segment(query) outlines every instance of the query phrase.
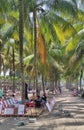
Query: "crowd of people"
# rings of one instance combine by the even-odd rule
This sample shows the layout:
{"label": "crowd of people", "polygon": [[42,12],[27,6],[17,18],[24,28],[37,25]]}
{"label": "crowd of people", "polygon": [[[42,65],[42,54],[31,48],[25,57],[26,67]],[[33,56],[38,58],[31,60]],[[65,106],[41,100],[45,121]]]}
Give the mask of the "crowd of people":
{"label": "crowd of people", "polygon": [[43,94],[43,96],[38,95],[37,96],[35,92],[33,92],[30,97],[27,101],[27,103],[26,101],[27,106],[31,106],[31,104],[34,105],[34,106],[39,108],[40,107],[45,105],[47,101],[47,99],[46,94]]}
{"label": "crowd of people", "polygon": [[30,97],[28,95],[28,87],[26,82],[25,84],[25,93],[26,105],[28,106],[32,104],[33,105],[35,105],[35,107],[39,107],[44,106],[45,102],[46,104],[47,98],[45,92],[42,97],[41,95],[40,97],[40,93],[39,91],[36,95],[36,91],[33,91],[32,89],[32,93]]}

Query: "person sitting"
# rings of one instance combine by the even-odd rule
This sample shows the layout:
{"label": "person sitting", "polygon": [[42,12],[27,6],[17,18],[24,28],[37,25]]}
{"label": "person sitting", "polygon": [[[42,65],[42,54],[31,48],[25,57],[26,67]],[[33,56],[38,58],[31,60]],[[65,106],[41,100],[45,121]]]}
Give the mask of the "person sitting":
{"label": "person sitting", "polygon": [[25,98],[27,102],[29,100],[28,95],[28,86],[26,82],[25,85]]}
{"label": "person sitting", "polygon": [[41,106],[41,102],[42,102],[40,97],[41,96],[37,95],[37,99],[35,101],[35,107],[40,108]]}
{"label": "person sitting", "polygon": [[84,90],[82,90],[81,95],[82,98],[84,98]]}
{"label": "person sitting", "polygon": [[35,101],[36,100],[36,96],[34,92],[33,93],[31,97],[30,96],[30,101]]}
{"label": "person sitting", "polygon": [[43,105],[44,104],[48,101],[47,100],[46,94],[43,94],[42,99],[41,97],[42,100]]}

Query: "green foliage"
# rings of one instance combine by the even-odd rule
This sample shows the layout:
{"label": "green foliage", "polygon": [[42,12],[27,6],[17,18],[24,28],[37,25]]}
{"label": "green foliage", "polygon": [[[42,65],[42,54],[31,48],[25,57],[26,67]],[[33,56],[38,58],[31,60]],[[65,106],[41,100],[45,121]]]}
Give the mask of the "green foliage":
{"label": "green foliage", "polygon": [[[32,13],[35,9],[37,12],[37,19],[39,23],[45,43],[47,55],[47,60],[45,65],[42,65],[40,61],[40,57],[38,51],[37,54],[37,60],[38,70],[39,74],[43,72],[47,77],[49,75],[49,71],[53,68],[56,73],[58,72],[59,73],[60,71],[60,75],[64,76],[66,75],[71,76],[75,75],[78,70],[80,71],[80,67],[82,66],[84,58],[84,12],[78,9],[77,6],[77,2],[76,0],[72,0],[68,1],[64,0],[25,0],[24,3],[24,28],[23,49],[23,53],[24,59],[23,57],[24,64],[24,68],[25,74],[29,75],[29,74],[33,73],[34,59],[33,51],[34,47],[33,30],[33,18]],[[14,47],[15,45],[15,64],[16,72],[19,72],[20,68],[19,67],[20,60],[19,62],[19,31],[18,26],[19,20],[18,22],[19,17],[18,2],[18,0],[0,0],[0,39],[2,39],[2,43],[4,44],[0,44],[0,48],[1,52],[3,50],[3,58],[5,63],[5,67],[6,71],[10,68],[12,69],[12,53],[11,44],[9,43],[9,39],[12,38],[15,40]]]}

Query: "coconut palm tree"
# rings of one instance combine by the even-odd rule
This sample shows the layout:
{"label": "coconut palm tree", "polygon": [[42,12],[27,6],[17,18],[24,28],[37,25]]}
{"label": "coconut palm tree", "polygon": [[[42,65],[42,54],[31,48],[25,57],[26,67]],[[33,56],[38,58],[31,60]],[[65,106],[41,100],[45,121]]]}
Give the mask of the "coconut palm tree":
{"label": "coconut palm tree", "polygon": [[[51,41],[53,41],[55,45],[56,41],[56,40],[60,40],[60,41],[64,46],[64,42],[65,44],[66,42],[71,36],[76,34],[76,31],[72,24],[69,22],[73,20],[74,22],[74,17],[71,16],[76,16],[75,17],[76,19],[77,15],[77,7],[74,1],[74,4],[73,2],[71,3],[63,1],[59,0],[61,1],[57,1],[56,5],[54,4],[55,5],[54,12],[53,11],[52,9],[52,13],[50,10],[50,14],[48,9],[48,11],[46,11],[43,10],[44,17],[42,14],[38,19],[40,18],[41,19],[40,22],[42,32],[41,32],[47,44],[49,44],[50,43],[51,45]],[[54,2],[51,3],[50,1],[49,5],[50,7],[54,7],[54,6],[52,6]],[[35,2],[34,4],[32,3],[34,9],[34,6]],[[65,8],[65,4],[66,6],[66,10],[63,8]],[[59,14],[58,12],[58,6],[59,8]],[[57,9],[57,12],[55,12],[56,11]],[[45,13],[47,12],[48,12],[49,13]],[[37,16],[39,16],[38,14]],[[46,34],[45,32],[46,30]],[[65,12],[66,11],[66,14]],[[51,15],[52,14],[54,15]],[[52,16],[54,17],[51,17]],[[71,20],[70,18],[71,17]],[[48,21],[50,22],[47,22]]]}
{"label": "coconut palm tree", "polygon": [[24,69],[23,64],[24,66],[23,61],[23,42],[24,28],[24,0],[20,0],[18,1],[19,5],[19,38],[20,52],[20,73],[21,71],[20,75],[21,73],[20,77],[21,75],[22,87],[22,102],[25,103],[25,87],[24,74]]}
{"label": "coconut palm tree", "polygon": [[[79,40],[81,44],[81,40],[83,35],[80,36],[76,34],[81,30],[79,29],[83,29],[83,12],[78,10],[77,7],[77,5],[75,1],[73,2],[72,0],[70,1],[58,0],[60,1],[53,0],[52,2],[47,0],[45,2],[36,0],[28,1],[26,0],[24,3],[25,8],[23,9],[25,10],[24,17],[25,22],[24,23],[26,29],[24,28],[26,30],[24,34],[28,43],[28,45],[26,46],[33,48],[32,45],[34,45],[34,51],[35,52],[32,51],[33,49],[30,49],[31,51],[28,52],[28,55],[26,54],[24,59],[25,63],[25,66],[28,66],[26,61],[27,59],[26,57],[30,55],[34,53],[34,59],[35,78],[35,88],[38,89],[37,81],[37,63],[38,65],[38,69],[40,68],[41,73],[43,70],[44,72],[44,73],[41,74],[45,76],[45,71],[47,69],[43,69],[41,68],[45,68],[40,59],[41,59],[41,55],[43,55],[41,52],[41,46],[37,46],[40,44],[37,44],[37,35],[38,31],[36,29],[36,19],[38,19],[38,21],[40,29],[40,38],[42,42],[41,43],[45,44],[46,48],[47,59],[48,59],[46,63],[49,64],[51,69],[51,63],[52,65],[53,66],[59,68],[59,64],[64,64],[64,66],[68,66],[68,60],[71,59],[72,54],[74,54],[74,52],[79,52],[74,49],[78,50],[77,47]],[[11,16],[17,16],[19,15],[15,15],[15,13],[10,11],[11,13],[8,12],[10,15],[7,16],[6,19],[10,17],[9,22],[14,22],[13,26],[10,26],[10,31],[9,28],[6,34],[8,35],[5,38],[13,36],[14,40],[15,38],[18,40],[17,38],[18,34],[18,28],[16,27],[18,24],[18,20]],[[60,51],[62,51],[62,47],[67,48],[62,56],[61,61],[64,63],[61,63],[59,59],[60,59],[58,55],[58,58],[56,53],[60,54],[57,47],[59,43],[59,46],[61,42]],[[16,10],[16,14],[17,14],[17,2],[19,1],[11,1],[11,4],[15,5],[14,8]],[[73,52],[67,59],[66,52],[67,49],[68,54],[71,47],[73,50]],[[20,56],[20,62],[22,62],[21,60],[23,53],[23,49],[21,50],[20,48],[20,53],[21,57]],[[31,19],[30,11],[31,12],[33,12],[33,19]],[[34,26],[34,40],[32,37],[33,35],[33,24]],[[44,3],[47,8],[42,8],[42,7]],[[63,56],[65,56],[66,58],[66,62],[65,59],[63,61]],[[23,48],[23,42],[21,45],[21,48]],[[37,9],[39,12],[36,16]],[[20,44],[23,40],[23,36],[22,39],[20,42]],[[76,25],[76,21],[78,20],[78,22]],[[51,48],[51,45],[53,45],[53,48]],[[32,62],[32,66],[31,69],[33,67],[33,63]],[[38,62],[39,60],[39,63],[42,65],[39,65]],[[77,35],[78,36],[78,40],[75,39],[77,39]],[[4,2],[2,0],[0,2]],[[19,37],[20,38],[21,38],[20,34]],[[22,64],[21,68],[23,65],[23,63]],[[23,74],[23,70],[21,69],[22,71]],[[23,30],[19,31],[22,32],[22,31]],[[39,67],[39,66],[43,66],[41,67]],[[23,80],[22,80],[23,82],[25,81]],[[74,35],[74,40],[73,38]],[[75,44],[73,43],[76,42]]]}

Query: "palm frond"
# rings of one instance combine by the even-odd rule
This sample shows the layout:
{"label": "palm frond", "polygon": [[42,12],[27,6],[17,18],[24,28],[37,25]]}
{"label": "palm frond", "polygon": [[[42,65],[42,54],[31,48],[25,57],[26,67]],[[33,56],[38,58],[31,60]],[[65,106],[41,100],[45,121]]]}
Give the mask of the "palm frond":
{"label": "palm frond", "polygon": [[56,58],[55,60],[51,55],[48,54],[48,61],[51,65],[52,63],[52,67],[53,66],[59,70],[59,71],[63,72],[62,66],[58,63],[56,62]]}
{"label": "palm frond", "polygon": [[38,43],[39,51],[42,63],[45,64],[46,62],[46,51],[44,38],[42,34],[42,33],[39,23],[38,26],[38,31],[37,29],[38,35],[37,41]]}
{"label": "palm frond", "polygon": [[84,18],[83,15],[84,17],[84,12],[80,10],[78,12],[78,20],[81,20],[79,21],[84,22]]}
{"label": "palm frond", "polygon": [[33,53],[32,55],[30,55],[24,58],[23,61],[24,59],[24,64],[27,64],[27,67],[31,61],[34,57]]}
{"label": "palm frond", "polygon": [[67,43],[66,51],[68,52],[75,49],[81,41],[82,40],[84,39],[84,29],[82,29],[82,30],[78,32],[75,36],[70,38],[70,39]]}
{"label": "palm frond", "polygon": [[56,10],[58,15],[59,12],[59,16],[60,15],[64,17],[70,18],[71,17],[76,18],[77,16],[77,4],[75,0],[73,3],[73,0],[69,1],[63,0],[51,0],[53,1],[48,1],[48,3],[47,4],[50,9],[53,8],[55,12]]}

